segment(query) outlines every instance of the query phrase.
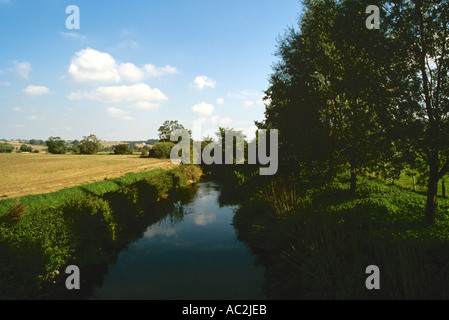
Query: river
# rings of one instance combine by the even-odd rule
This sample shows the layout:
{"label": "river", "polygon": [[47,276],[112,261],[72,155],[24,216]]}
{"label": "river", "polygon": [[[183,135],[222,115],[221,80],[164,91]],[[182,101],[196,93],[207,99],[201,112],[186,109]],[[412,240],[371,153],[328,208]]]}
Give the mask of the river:
{"label": "river", "polygon": [[204,182],[196,185],[193,196],[187,201],[179,201],[165,218],[149,227],[140,239],[130,245],[120,253],[115,264],[109,266],[108,274],[104,278],[103,283],[95,292],[93,299],[108,300],[122,299],[153,300],[258,300],[266,298],[263,292],[263,268],[254,264],[255,257],[250,254],[246,246],[238,240],[232,222],[236,206],[220,204],[221,187],[212,182]]}

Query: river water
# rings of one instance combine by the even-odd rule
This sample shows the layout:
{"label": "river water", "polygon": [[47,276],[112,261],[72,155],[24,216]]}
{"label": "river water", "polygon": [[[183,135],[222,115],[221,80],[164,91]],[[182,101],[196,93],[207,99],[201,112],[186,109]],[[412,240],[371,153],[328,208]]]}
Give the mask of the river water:
{"label": "river water", "polygon": [[254,256],[250,254],[246,246],[238,240],[232,222],[236,206],[220,204],[221,188],[212,182],[204,182],[195,186],[196,191],[189,201],[176,203],[175,209],[159,222],[150,226],[145,232],[143,237],[129,246],[119,254],[117,262],[109,267],[109,273],[105,276],[102,286],[95,291],[94,299],[195,300],[254,300],[265,299],[263,291],[263,267],[254,265]]}

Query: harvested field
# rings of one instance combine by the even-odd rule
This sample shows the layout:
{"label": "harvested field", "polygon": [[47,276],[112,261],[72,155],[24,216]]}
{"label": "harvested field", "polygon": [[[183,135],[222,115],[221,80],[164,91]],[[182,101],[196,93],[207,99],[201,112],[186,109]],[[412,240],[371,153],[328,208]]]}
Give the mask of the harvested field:
{"label": "harvested field", "polygon": [[132,172],[149,171],[157,169],[169,169],[175,166],[170,160],[151,159],[147,158],[141,158],[137,155],[76,155],[26,154],[13,154],[0,154],[0,199],[21,197],[27,195],[41,194],[55,192],[63,189],[77,186],[82,184],[95,182],[107,179],[112,179],[120,177],[127,173]]}

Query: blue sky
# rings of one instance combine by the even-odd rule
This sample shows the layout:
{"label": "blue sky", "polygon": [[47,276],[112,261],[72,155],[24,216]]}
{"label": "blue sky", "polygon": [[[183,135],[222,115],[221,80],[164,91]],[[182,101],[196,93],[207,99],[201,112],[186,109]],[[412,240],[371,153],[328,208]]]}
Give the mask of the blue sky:
{"label": "blue sky", "polygon": [[[1,114],[0,139],[46,139],[51,136],[59,136],[65,139],[78,139],[94,133],[102,140],[144,140],[157,137],[157,129],[166,120],[179,120],[185,127],[194,130],[194,138],[213,134],[219,126],[243,130],[250,138],[254,130],[254,121],[264,119],[263,91],[267,88],[278,37],[290,26],[296,26],[301,7],[299,0],[134,0],[124,1],[0,0],[0,108]],[[80,11],[80,30],[66,28],[66,7],[76,5]]]}

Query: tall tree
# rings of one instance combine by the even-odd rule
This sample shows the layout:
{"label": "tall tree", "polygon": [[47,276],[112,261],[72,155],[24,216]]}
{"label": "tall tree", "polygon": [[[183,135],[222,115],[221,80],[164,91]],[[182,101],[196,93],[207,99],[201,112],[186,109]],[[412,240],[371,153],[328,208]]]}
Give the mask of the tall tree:
{"label": "tall tree", "polygon": [[384,33],[377,30],[368,30],[365,25],[367,1],[304,0],[305,10],[300,20],[298,32],[291,30],[281,42],[278,53],[282,60],[275,67],[267,93],[270,103],[267,107],[265,126],[279,128],[282,154],[292,153],[288,158],[290,163],[297,161],[302,170],[310,173],[319,173],[326,169],[328,176],[333,176],[337,168],[349,165],[351,176],[351,194],[356,192],[356,176],[359,169],[370,165],[378,159],[380,154],[388,154],[391,144],[388,140],[384,127],[389,118],[388,111],[391,85],[388,81],[388,57],[385,53],[388,46]]}
{"label": "tall tree", "polygon": [[100,150],[102,146],[100,140],[93,134],[92,134],[88,136],[85,136],[79,145],[79,149],[81,154],[90,155],[95,154]]}
{"label": "tall tree", "polygon": [[449,34],[448,26],[449,14],[449,2],[433,0],[399,0],[389,1],[387,19],[389,31],[396,44],[397,48],[393,53],[398,57],[395,69],[403,79],[403,89],[395,113],[396,122],[402,133],[402,140],[409,145],[409,151],[414,157],[418,156],[427,166],[428,182],[427,200],[425,214],[427,223],[432,224],[435,220],[438,181],[449,171]]}
{"label": "tall tree", "polygon": [[[168,120],[164,122],[162,126],[158,129],[160,142],[171,142],[170,138],[172,133],[176,131],[177,130],[186,130],[184,126],[177,121],[170,121]],[[190,135],[192,134],[190,130],[189,131]]]}

